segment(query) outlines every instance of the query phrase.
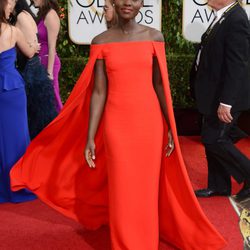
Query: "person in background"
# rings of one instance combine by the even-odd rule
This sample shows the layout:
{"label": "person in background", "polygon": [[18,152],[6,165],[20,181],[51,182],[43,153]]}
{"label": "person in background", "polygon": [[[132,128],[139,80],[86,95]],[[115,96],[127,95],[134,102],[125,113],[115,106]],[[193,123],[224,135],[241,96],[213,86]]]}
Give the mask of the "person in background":
{"label": "person in background", "polygon": [[104,10],[104,14],[106,22],[107,28],[111,28],[113,26],[117,23],[117,15],[115,11],[114,6],[112,2],[112,0],[105,0]]}
{"label": "person in background", "polygon": [[39,9],[38,14],[38,23],[37,25],[38,29],[38,33],[39,43],[41,44],[41,48],[39,52],[39,55],[41,59],[41,62],[47,69],[48,74],[53,83],[54,91],[56,99],[56,108],[59,113],[63,106],[60,95],[58,78],[61,65],[60,60],[56,52],[56,46],[58,34],[60,29],[59,8],[58,4],[56,0],[33,0],[34,6]]}
{"label": "person in background", "polygon": [[39,48],[39,46],[36,41],[28,44],[22,32],[17,28],[9,24],[8,21],[13,6],[11,0],[0,0],[0,203],[5,202],[19,202],[32,200],[37,197],[26,189],[22,189],[16,192],[12,192],[10,188],[10,180],[9,173],[12,167],[24,153],[30,141],[28,127],[26,104],[25,82],[15,67],[16,53],[16,45],[29,59],[36,53]]}
{"label": "person in background", "polygon": [[192,67],[190,77],[191,89],[193,89],[194,95],[198,109],[203,116],[203,120],[201,136],[205,149],[208,168],[208,183],[206,188],[195,191],[197,197],[227,196],[231,195],[231,175],[239,184],[244,182],[244,186],[236,196],[237,199],[244,199],[250,195],[250,161],[233,143],[245,135],[237,128],[237,121],[242,111],[246,110],[250,108],[250,73],[249,69],[250,61],[250,24],[246,12],[240,5],[238,1],[230,0],[208,0],[208,5],[215,10],[216,16],[213,22],[202,36],[201,43]]}
{"label": "person in background", "polygon": [[[56,109],[56,101],[55,97],[54,90],[52,83],[48,76],[46,68],[41,64],[40,59],[36,53],[32,58],[28,58],[18,49],[17,60],[17,69],[21,72],[26,84],[27,104],[28,117],[29,131],[31,139],[35,138],[38,133],[45,127],[55,118],[58,113]],[[34,19],[35,17],[27,4],[26,0],[19,0],[14,2],[13,10],[11,18],[11,23],[20,29],[23,33],[26,39],[28,44],[37,43],[38,41],[37,36],[37,32],[38,32],[36,23]]]}

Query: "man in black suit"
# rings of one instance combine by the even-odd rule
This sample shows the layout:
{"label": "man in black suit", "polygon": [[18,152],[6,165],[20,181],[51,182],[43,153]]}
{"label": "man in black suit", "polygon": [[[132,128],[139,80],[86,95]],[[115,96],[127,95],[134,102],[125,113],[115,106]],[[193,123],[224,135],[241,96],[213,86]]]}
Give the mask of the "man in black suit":
{"label": "man in black suit", "polygon": [[237,1],[227,0],[208,0],[208,4],[216,13],[217,17],[203,35],[190,75],[191,90],[193,90],[198,109],[203,115],[203,119],[201,136],[205,149],[208,166],[208,188],[194,191],[198,197],[210,197],[216,195],[231,195],[231,175],[239,183],[245,182],[243,189],[237,194],[237,198],[244,198],[250,194],[250,160],[234,146],[231,135],[235,131],[237,120],[241,112],[250,108],[250,30],[249,21],[245,12]]}

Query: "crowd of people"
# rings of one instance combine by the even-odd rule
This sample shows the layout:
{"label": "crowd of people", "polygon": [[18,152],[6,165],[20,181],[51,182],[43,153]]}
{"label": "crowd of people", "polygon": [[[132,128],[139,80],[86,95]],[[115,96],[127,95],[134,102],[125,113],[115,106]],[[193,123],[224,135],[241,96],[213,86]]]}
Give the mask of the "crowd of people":
{"label": "crowd of people", "polygon": [[56,43],[60,28],[58,13],[58,3],[54,0],[34,0],[32,4],[39,9],[36,17],[25,0],[0,0],[0,202],[18,202],[32,200],[37,197],[61,213],[78,221],[87,228],[95,229],[105,224],[109,224],[112,250],[158,250],[159,236],[179,249],[221,249],[227,244],[201,210],[196,197],[231,196],[231,176],[244,185],[236,198],[243,199],[250,195],[250,160],[233,145],[235,141],[246,135],[237,128],[237,120],[241,112],[250,108],[250,25],[246,14],[237,0],[208,0],[208,5],[216,12],[216,17],[202,37],[190,75],[191,88],[199,110],[203,116],[201,139],[205,148],[208,167],[208,187],[194,192],[187,174],[178,139],[169,84],[163,35],[160,31],[137,23],[135,19],[143,4],[143,0],[106,0],[104,8],[107,30],[95,37],[92,41],[89,61],[78,80],[63,109],[59,91],[58,75],[60,70],[60,60],[56,52]]}

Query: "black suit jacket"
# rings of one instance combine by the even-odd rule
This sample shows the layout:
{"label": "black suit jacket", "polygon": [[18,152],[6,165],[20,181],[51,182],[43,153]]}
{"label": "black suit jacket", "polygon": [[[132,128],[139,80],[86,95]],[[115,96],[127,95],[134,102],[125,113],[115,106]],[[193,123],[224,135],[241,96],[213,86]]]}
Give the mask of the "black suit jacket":
{"label": "black suit jacket", "polygon": [[227,104],[232,105],[232,111],[240,111],[250,108],[250,25],[246,13],[238,3],[228,11],[213,27],[208,35],[204,33],[202,41],[200,45],[202,47],[199,64],[197,69],[195,69],[196,58],[193,65],[190,76],[191,89],[194,93],[198,110],[203,114],[209,115],[212,114],[216,114],[220,102]]}

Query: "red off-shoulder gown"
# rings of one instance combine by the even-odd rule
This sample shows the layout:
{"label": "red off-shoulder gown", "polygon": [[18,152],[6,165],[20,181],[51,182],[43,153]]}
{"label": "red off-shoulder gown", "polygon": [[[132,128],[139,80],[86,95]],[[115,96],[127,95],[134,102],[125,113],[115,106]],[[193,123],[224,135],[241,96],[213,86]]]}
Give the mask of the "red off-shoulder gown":
{"label": "red off-shoulder gown", "polygon": [[[132,41],[119,43],[109,43],[91,46],[91,54],[88,62],[65,106],[59,116],[33,140],[26,153],[14,167],[11,172],[12,189],[28,188],[46,203],[65,215],[78,221],[90,229],[95,229],[104,224],[110,224],[112,248],[116,250],[158,250],[159,236],[166,241],[182,250],[214,250],[223,248],[225,241],[211,224],[203,213],[193,192],[185,167],[178,140],[174,118],[166,63],[164,43],[149,41]],[[96,137],[96,169],[90,169],[86,164],[83,153],[87,138],[90,98],[94,80],[93,69],[97,59],[105,60],[106,69],[108,80],[108,94],[104,112]],[[163,118],[158,100],[152,84],[152,68],[154,55],[158,60],[165,92],[170,123],[175,143],[175,149],[170,157],[165,157],[163,148],[167,143],[167,126]]]}

